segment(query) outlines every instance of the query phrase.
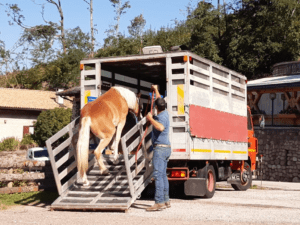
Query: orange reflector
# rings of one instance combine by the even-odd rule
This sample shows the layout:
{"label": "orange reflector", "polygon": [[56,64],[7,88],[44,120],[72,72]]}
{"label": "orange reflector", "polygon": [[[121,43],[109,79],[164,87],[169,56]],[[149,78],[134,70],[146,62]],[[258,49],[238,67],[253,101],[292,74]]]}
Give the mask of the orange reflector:
{"label": "orange reflector", "polygon": [[172,178],[177,177],[177,178],[181,177],[182,178],[186,177],[186,171],[174,170],[172,170],[171,175]]}
{"label": "orange reflector", "polygon": [[83,70],[84,68],[84,64],[80,64],[80,70]]}
{"label": "orange reflector", "polygon": [[173,149],[173,152],[186,152],[186,149]]}
{"label": "orange reflector", "polygon": [[184,55],[186,56],[183,56],[183,61],[186,62],[188,61],[188,56]]}

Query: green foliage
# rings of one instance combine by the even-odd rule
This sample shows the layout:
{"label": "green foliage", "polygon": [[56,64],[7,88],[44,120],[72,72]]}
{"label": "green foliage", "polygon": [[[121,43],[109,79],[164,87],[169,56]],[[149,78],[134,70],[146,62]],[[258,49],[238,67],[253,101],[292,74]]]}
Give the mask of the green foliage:
{"label": "green foliage", "polygon": [[131,24],[132,25],[128,26],[128,31],[131,36],[138,38],[142,37],[141,36],[146,23],[146,21],[141,13],[140,15],[136,17],[132,20],[131,19]]}
{"label": "green foliage", "polygon": [[133,38],[126,38],[123,36],[118,36],[118,38],[115,38],[111,36],[105,39],[105,44],[103,48],[99,49],[95,57],[101,57],[120,56],[138,54],[139,52],[140,43],[136,40]]}
{"label": "green foliage", "polygon": [[192,32],[190,41],[188,44],[193,52],[201,56],[209,59],[217,63],[222,63],[223,59],[219,56],[220,52],[219,45],[218,46],[219,38],[219,29],[220,25],[219,12],[210,4],[201,1],[198,3],[198,7],[188,16],[187,25]]}
{"label": "green foliage", "polygon": [[0,151],[13,151],[18,149],[19,147],[19,143],[20,143],[17,139],[13,137],[8,137],[10,138],[5,138],[1,141],[0,146]]}
{"label": "green foliage", "polygon": [[70,88],[79,85],[80,75],[80,60],[84,58],[86,55],[82,50],[76,49],[71,49],[65,54],[60,55],[60,57],[56,60],[48,64],[46,68],[45,75],[46,79],[50,86],[50,88]]}
{"label": "green foliage", "polygon": [[112,36],[105,39],[105,43],[103,48],[99,49],[95,57],[123,56],[127,55],[138,54],[140,53],[140,48],[147,46],[158,45],[162,46],[164,51],[169,51],[172,46],[186,44],[190,39],[190,33],[187,26],[183,23],[178,23],[174,28],[166,27],[161,28],[159,31],[147,30],[143,35],[143,42],[141,47],[141,41],[139,37],[126,37],[119,35],[117,39]]}
{"label": "green foliage", "polygon": [[299,38],[300,26],[300,22],[299,18],[300,8],[296,1],[286,0],[285,1],[279,0],[270,1],[262,0],[258,1],[252,0],[247,0],[240,3],[241,8],[237,11],[227,17],[228,28],[226,32],[227,51],[223,54],[226,55],[225,63],[228,67],[246,74],[250,78],[262,76],[271,72],[272,65],[279,62],[296,60],[299,56],[300,44]]}
{"label": "green foliage", "polygon": [[37,145],[37,144],[34,140],[32,135],[30,134],[25,134],[21,142],[20,143],[20,149],[27,149],[32,147],[36,147]]}
{"label": "green foliage", "polygon": [[38,146],[45,146],[45,141],[56,133],[68,124],[70,123],[71,119],[72,112],[71,109],[57,108],[54,109],[45,111],[44,111],[38,116],[37,121],[34,126],[35,128],[34,140],[40,145]]}
{"label": "green foliage", "polygon": [[41,65],[43,64],[39,65],[27,70],[24,69],[19,72],[16,76],[17,80],[18,83],[21,88],[30,89],[35,89],[37,90],[42,89],[42,85],[43,83],[46,79],[45,71],[46,69],[46,65]]}
{"label": "green foliage", "polygon": [[238,0],[233,4],[229,4],[227,7],[221,6],[219,11],[210,4],[200,2],[195,10],[191,12],[186,23],[192,29],[191,41],[189,45],[192,51],[211,60],[244,74],[250,79],[268,75],[271,73],[272,65],[279,62],[297,60],[300,52],[300,20],[298,15],[300,14],[300,4],[292,0],[276,0],[272,1],[264,0]]}
{"label": "green foliage", "polygon": [[165,27],[159,28],[161,29],[157,31],[147,30],[143,36],[144,41],[143,43],[143,47],[146,46],[159,45],[162,47],[163,51],[169,51],[172,46],[181,45],[187,44],[190,40],[190,37],[191,33],[186,24],[182,22],[183,23],[177,23],[175,27],[171,28],[172,27]]}

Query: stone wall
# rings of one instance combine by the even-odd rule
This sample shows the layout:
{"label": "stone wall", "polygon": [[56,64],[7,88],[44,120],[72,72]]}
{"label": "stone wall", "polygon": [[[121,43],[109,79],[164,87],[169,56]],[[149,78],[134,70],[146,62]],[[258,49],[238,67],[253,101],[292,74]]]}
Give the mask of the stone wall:
{"label": "stone wall", "polygon": [[[259,155],[263,154],[262,163],[262,167],[258,166],[259,174],[262,168],[262,180],[279,181],[296,182],[300,182],[300,128],[288,128],[290,127],[280,128],[274,127],[272,128],[255,128],[255,135],[258,139],[258,147]],[[258,178],[261,179],[260,175]]]}

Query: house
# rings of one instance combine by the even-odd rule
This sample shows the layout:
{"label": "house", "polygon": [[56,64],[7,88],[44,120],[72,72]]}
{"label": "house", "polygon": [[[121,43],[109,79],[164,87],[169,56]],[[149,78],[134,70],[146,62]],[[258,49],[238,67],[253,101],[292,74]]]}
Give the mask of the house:
{"label": "house", "polygon": [[258,117],[263,114],[266,119],[266,125],[273,126],[300,126],[300,61],[295,61],[293,62],[286,62],[275,64],[273,67],[273,74],[269,77],[249,81],[247,85],[247,89],[248,103],[252,111],[255,125],[258,125]]}
{"label": "house", "polygon": [[56,92],[52,91],[31,90],[23,89],[0,88],[0,141],[4,138],[11,137],[15,137],[21,140],[24,134],[33,133],[34,131],[33,125],[40,113],[45,110],[53,109],[57,107],[72,108],[72,101],[70,100],[60,98],[56,96]]}

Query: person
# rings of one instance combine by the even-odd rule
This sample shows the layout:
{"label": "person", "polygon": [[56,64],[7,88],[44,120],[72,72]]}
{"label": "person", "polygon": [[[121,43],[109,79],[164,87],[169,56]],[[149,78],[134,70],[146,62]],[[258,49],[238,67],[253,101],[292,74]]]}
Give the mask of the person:
{"label": "person", "polygon": [[153,153],[153,158],[152,162],[154,170],[153,175],[155,182],[155,204],[145,210],[149,211],[158,211],[167,208],[171,207],[169,197],[169,184],[166,173],[167,165],[169,158],[171,154],[171,148],[169,138],[169,125],[170,127],[169,117],[168,113],[166,109],[166,103],[159,93],[157,85],[152,85],[152,90],[154,90],[156,96],[155,105],[157,112],[157,116],[154,116],[149,112],[146,117],[149,122],[153,125],[152,137]]}
{"label": "person", "polygon": [[261,115],[259,119],[259,124],[261,128],[264,128],[265,126],[265,120],[264,115]]}

